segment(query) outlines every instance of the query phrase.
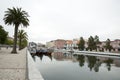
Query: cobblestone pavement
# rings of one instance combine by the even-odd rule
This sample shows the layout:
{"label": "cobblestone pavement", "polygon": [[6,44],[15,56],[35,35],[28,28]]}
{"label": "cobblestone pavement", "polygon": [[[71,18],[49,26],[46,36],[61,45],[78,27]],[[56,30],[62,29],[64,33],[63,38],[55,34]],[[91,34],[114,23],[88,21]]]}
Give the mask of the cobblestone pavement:
{"label": "cobblestone pavement", "polygon": [[11,52],[12,48],[7,48],[9,49],[3,48],[1,48],[0,53],[0,80],[26,80],[26,49],[24,49],[20,51],[19,50],[17,54],[11,54]]}

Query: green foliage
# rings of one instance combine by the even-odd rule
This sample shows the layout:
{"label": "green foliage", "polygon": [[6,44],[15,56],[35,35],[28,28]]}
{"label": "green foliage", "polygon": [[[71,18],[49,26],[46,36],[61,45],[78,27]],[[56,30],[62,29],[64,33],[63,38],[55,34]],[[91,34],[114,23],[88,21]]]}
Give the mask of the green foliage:
{"label": "green foliage", "polygon": [[100,43],[99,38],[97,35],[93,38],[92,36],[89,37],[88,42],[88,48],[91,52],[93,50],[97,50],[97,44],[99,44]]}
{"label": "green foliage", "polygon": [[100,38],[96,35],[94,39],[95,43],[98,44],[100,43],[99,39]]}
{"label": "green foliage", "polygon": [[12,25],[17,25],[18,26],[22,24],[22,25],[27,27],[29,25],[28,21],[29,22],[28,18],[26,17],[28,17],[28,13],[25,11],[21,9],[23,8],[15,8],[13,7],[12,9],[8,8],[8,11],[5,11],[6,14],[4,15],[4,19],[3,19],[5,23],[5,24]]}
{"label": "green foliage", "polygon": [[112,48],[113,50],[113,47],[109,44],[111,43],[110,39],[107,39],[106,41],[106,45],[103,47],[107,48],[105,49],[111,51]]}
{"label": "green foliage", "polygon": [[80,37],[80,42],[79,40],[78,46],[79,50],[84,50],[85,46],[85,42],[83,38],[84,37]]}
{"label": "green foliage", "polygon": [[25,48],[28,44],[28,42],[25,38],[22,42],[21,47],[21,49]]}
{"label": "green foliage", "polygon": [[19,30],[18,34],[17,38],[18,36],[19,42],[19,50],[20,50],[26,46],[27,46],[27,38],[28,40],[27,36],[28,38],[27,33],[23,30]]}
{"label": "green foliage", "polygon": [[28,17],[29,17],[27,12],[23,10],[21,9],[23,8],[14,8],[14,6],[11,10],[9,7],[7,11],[5,11],[4,19],[3,19],[5,23],[6,24],[10,25],[14,25],[15,26],[14,37],[14,43],[12,53],[17,53],[16,48],[17,42],[17,38],[18,28],[21,24],[22,25],[26,27],[29,25],[29,21]]}
{"label": "green foliage", "polygon": [[6,42],[7,45],[13,45],[13,40],[11,40],[7,39]]}
{"label": "green foliage", "polygon": [[8,32],[5,31],[1,25],[0,26],[0,44],[5,44],[6,40],[7,40]]}
{"label": "green foliage", "polygon": [[91,51],[96,49],[96,44],[93,37],[91,35],[88,40],[88,49]]}
{"label": "green foliage", "polygon": [[18,32],[18,36],[17,37],[22,40],[27,39],[29,39],[26,37],[28,37],[27,33],[23,30],[19,30]]}
{"label": "green foliage", "polygon": [[96,35],[94,39],[95,45],[95,46],[96,51],[98,47],[97,44],[100,44],[99,37]]}

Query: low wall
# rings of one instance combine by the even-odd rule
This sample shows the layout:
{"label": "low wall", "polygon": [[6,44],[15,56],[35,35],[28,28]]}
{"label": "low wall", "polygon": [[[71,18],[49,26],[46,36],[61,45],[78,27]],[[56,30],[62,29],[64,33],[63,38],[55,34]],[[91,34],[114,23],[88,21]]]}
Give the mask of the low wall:
{"label": "low wall", "polygon": [[28,68],[28,80],[44,80],[41,74],[36,67],[31,55],[30,54],[28,50],[27,52],[27,60],[28,64],[27,62],[28,66],[27,64]]}

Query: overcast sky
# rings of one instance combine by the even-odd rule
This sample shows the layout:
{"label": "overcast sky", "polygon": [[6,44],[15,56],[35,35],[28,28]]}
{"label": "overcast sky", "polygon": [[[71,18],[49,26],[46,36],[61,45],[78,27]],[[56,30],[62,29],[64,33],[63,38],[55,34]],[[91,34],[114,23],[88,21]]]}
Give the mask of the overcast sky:
{"label": "overcast sky", "polygon": [[[22,28],[27,31],[29,37],[29,41],[41,42],[44,43],[51,40],[60,39],[69,39],[78,38],[82,36],[86,39],[91,35],[93,36],[98,35],[100,39],[101,40],[105,40],[108,38],[110,38],[112,40],[116,39],[120,39],[120,0],[3,0],[1,1],[0,2],[0,25],[4,26],[5,30],[9,32],[9,36],[13,36],[14,29],[13,25],[9,26],[4,24],[3,18],[5,13],[3,12],[7,10],[7,8],[18,7],[22,7],[22,9],[26,11],[30,16],[29,18],[30,22],[30,26],[27,27],[29,28]],[[21,28],[22,27],[18,28],[21,29]]]}

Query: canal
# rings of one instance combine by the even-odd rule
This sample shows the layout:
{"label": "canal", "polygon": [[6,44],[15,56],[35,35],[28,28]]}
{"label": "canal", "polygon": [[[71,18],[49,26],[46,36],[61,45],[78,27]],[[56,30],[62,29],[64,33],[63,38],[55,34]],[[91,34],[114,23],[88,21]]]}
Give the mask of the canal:
{"label": "canal", "polygon": [[120,80],[120,58],[103,57],[99,56],[81,55],[76,54],[74,55],[71,53],[54,52],[54,53],[48,55],[46,54],[41,54],[32,56],[35,63],[38,69],[42,75],[45,80]]}

